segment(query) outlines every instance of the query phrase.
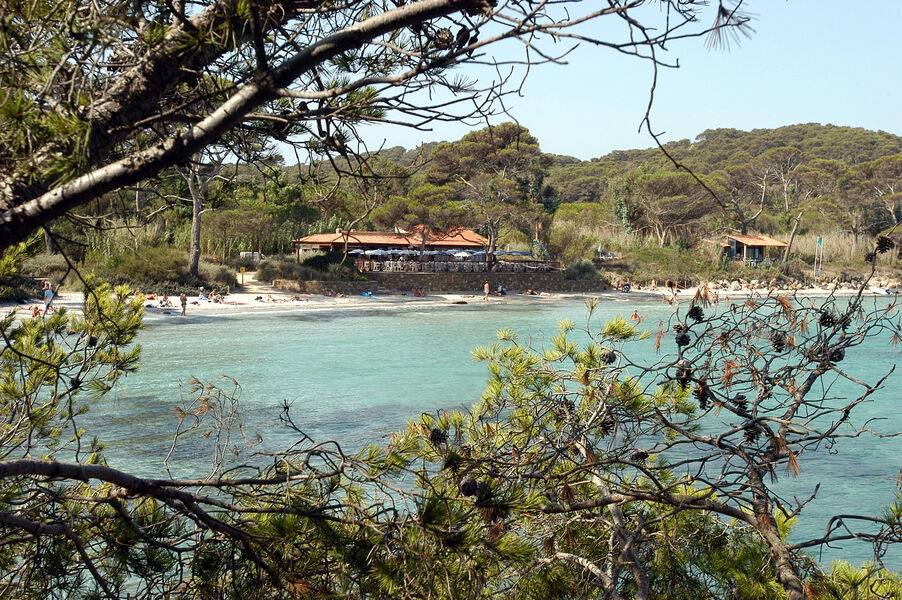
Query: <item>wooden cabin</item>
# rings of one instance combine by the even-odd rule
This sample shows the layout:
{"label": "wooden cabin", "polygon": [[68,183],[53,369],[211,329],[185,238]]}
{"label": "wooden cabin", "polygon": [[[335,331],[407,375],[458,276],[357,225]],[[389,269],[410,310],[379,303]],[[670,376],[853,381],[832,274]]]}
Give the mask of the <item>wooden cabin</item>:
{"label": "wooden cabin", "polygon": [[722,247],[730,260],[743,261],[749,266],[755,266],[768,260],[783,258],[780,256],[768,256],[768,248],[786,248],[789,244],[766,236],[756,235],[726,235]]}

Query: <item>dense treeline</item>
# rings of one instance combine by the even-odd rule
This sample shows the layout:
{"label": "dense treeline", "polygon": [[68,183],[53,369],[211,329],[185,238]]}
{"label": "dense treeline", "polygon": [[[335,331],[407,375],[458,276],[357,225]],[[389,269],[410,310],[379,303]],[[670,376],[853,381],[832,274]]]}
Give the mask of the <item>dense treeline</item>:
{"label": "dense treeline", "polygon": [[[666,254],[694,249],[699,264],[717,265],[716,245],[707,244],[725,233],[762,233],[787,240],[792,234],[843,236],[848,243],[832,244],[849,252],[832,257],[839,262],[862,261],[853,251],[860,239],[894,227],[902,216],[902,138],[886,133],[829,125],[807,124],[747,132],[730,129],[705,130],[694,141],[682,140],[658,149],[619,151],[588,161],[543,153],[539,141],[520,125],[505,123],[468,134],[458,141],[426,144],[412,150],[394,146],[364,157],[343,156],[341,160],[288,166],[272,150],[261,147],[238,165],[225,147],[198,155],[191,161],[133,189],[108,194],[53,226],[57,241],[45,240],[48,251],[61,246],[69,256],[100,275],[133,283],[171,281],[174,287],[206,281],[235,282],[222,265],[235,266],[240,251],[257,251],[267,255],[290,254],[292,238],[344,228],[393,230],[422,226],[427,239],[436,239],[455,226],[472,227],[490,240],[489,260],[496,249],[531,250],[569,265],[595,258],[599,251],[654,252],[651,262],[667,262]],[[40,275],[69,267],[62,258],[34,258],[33,268]]]}

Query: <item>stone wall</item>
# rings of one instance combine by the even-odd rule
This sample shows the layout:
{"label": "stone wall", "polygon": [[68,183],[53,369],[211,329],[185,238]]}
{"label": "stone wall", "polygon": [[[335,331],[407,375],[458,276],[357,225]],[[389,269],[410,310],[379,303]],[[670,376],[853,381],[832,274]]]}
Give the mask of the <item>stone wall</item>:
{"label": "stone wall", "polygon": [[330,291],[356,295],[362,292],[410,292],[414,287],[421,288],[427,292],[455,292],[481,294],[485,280],[489,282],[493,290],[501,283],[510,293],[518,293],[530,289],[540,292],[591,293],[600,292],[610,288],[600,281],[565,280],[562,272],[486,273],[418,273],[396,272],[372,272],[367,274],[369,281],[339,282],[278,280],[272,283],[275,287],[289,291],[320,294]]}

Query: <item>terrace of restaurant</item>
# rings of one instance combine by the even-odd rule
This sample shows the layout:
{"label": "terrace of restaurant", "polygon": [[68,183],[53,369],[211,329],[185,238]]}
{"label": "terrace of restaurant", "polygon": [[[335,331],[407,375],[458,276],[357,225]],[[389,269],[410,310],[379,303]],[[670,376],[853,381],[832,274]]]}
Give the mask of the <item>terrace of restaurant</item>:
{"label": "terrace of restaurant", "polygon": [[[489,241],[469,229],[458,228],[442,235],[427,239],[425,243],[418,232],[384,232],[345,230],[339,229],[333,234],[317,234],[297,239],[292,242],[299,258],[303,252],[339,250],[347,252],[355,261],[359,271],[436,273],[445,272],[483,272],[488,270],[485,249]],[[553,266],[543,261],[533,258],[530,252],[514,251],[495,251],[496,264],[493,270],[497,272],[553,271]]]}

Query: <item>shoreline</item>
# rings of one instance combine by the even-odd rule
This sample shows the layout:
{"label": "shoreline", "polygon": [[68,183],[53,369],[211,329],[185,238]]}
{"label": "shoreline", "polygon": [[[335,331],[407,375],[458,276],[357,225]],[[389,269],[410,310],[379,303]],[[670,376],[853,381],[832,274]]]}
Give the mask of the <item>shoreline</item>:
{"label": "shoreline", "polygon": [[[333,296],[309,294],[297,294],[258,284],[257,290],[232,293],[225,297],[223,303],[214,303],[189,295],[186,316],[182,317],[178,296],[169,300],[175,304],[170,308],[159,307],[159,300],[152,296],[144,298],[146,324],[205,321],[217,318],[238,318],[248,315],[326,315],[390,309],[421,308],[436,308],[471,305],[479,306],[516,305],[578,301],[598,298],[603,301],[627,304],[631,301],[668,303],[671,298],[670,291],[633,290],[629,292],[611,290],[589,294],[557,292],[544,292],[537,295],[510,293],[503,296],[491,296],[486,300],[481,293],[435,293],[421,297],[405,294],[382,294],[370,296]],[[857,294],[857,290],[809,288],[798,290],[735,290],[716,290],[719,299],[775,296],[805,298],[849,297]],[[81,292],[59,292],[51,305],[80,313],[83,299]],[[19,309],[17,319],[32,319],[30,309],[34,306],[43,307],[43,301],[36,298],[23,304],[0,303],[0,314],[5,315],[15,308]],[[678,291],[672,298],[675,304],[690,302],[695,296],[697,287]],[[884,294],[868,289],[862,293],[867,296],[880,297]],[[271,297],[274,301],[256,300],[260,297]]]}

